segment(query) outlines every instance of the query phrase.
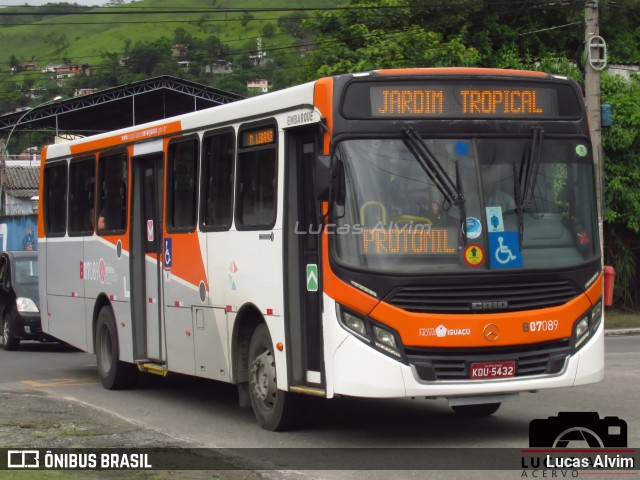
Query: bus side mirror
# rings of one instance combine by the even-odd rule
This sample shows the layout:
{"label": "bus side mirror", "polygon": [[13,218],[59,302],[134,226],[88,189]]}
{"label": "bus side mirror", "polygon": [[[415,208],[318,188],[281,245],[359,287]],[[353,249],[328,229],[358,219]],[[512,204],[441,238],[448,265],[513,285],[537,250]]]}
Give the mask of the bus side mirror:
{"label": "bus side mirror", "polygon": [[340,160],[336,160],[333,165],[333,167],[331,170],[331,185],[332,199],[337,205],[341,206],[345,206],[345,195],[346,191],[345,184],[345,176],[344,163]]}
{"label": "bus side mirror", "polygon": [[335,159],[335,157],[330,155],[319,155],[316,161],[315,178],[315,182],[314,186],[316,199],[320,201],[329,201],[329,194],[331,183],[331,167],[332,163]]}

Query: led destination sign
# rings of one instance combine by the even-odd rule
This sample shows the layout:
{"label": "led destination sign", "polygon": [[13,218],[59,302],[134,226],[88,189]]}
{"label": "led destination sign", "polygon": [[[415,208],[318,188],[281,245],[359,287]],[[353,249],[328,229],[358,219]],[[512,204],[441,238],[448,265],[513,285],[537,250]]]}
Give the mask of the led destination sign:
{"label": "led destination sign", "polygon": [[426,81],[422,83],[414,82],[355,83],[349,86],[344,99],[343,113],[346,118],[373,118],[377,119],[392,118],[523,119],[578,118],[581,111],[579,101],[573,88],[567,84],[548,84],[529,82],[498,82],[484,80],[472,84],[456,81],[451,83]]}
{"label": "led destination sign", "polygon": [[503,88],[481,89],[465,86],[444,85],[439,87],[424,88],[417,86],[395,87],[374,87],[370,88],[371,104],[371,112],[374,117],[403,117],[408,116],[463,117],[467,116],[480,117],[542,117],[557,116],[557,101],[554,90],[546,88]]}
{"label": "led destination sign", "polygon": [[274,142],[274,128],[264,128],[266,129],[254,130],[243,133],[242,138],[242,147],[248,147],[269,144]]}
{"label": "led destination sign", "polygon": [[374,228],[363,229],[362,238],[362,249],[365,254],[409,254],[432,255],[456,255],[458,251],[456,227],[432,227],[426,228],[392,228],[388,229]]}

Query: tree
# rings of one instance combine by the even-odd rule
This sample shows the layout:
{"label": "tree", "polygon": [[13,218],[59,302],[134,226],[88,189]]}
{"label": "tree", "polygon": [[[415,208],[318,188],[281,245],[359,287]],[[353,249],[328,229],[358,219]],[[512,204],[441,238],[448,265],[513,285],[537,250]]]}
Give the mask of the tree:
{"label": "tree", "polygon": [[242,14],[240,18],[241,24],[244,27],[246,27],[250,21],[254,18],[250,13],[246,12]]}
{"label": "tree", "polygon": [[615,303],[631,307],[640,304],[640,271],[637,267],[640,255],[640,179],[640,106],[640,79],[636,77],[627,81],[620,77],[603,74],[602,79],[602,101],[612,105],[612,126],[603,129],[604,169],[605,199],[604,217],[605,223],[605,260],[616,267]]}

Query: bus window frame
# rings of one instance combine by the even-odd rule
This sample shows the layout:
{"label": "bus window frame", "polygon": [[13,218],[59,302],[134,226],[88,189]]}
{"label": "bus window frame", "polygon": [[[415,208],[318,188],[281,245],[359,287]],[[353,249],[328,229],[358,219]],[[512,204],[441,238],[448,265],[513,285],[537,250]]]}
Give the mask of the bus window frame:
{"label": "bus window frame", "polygon": [[[237,146],[235,154],[235,177],[234,188],[235,192],[234,199],[234,210],[233,220],[237,231],[256,231],[273,230],[278,219],[279,155],[280,145],[278,123],[274,117],[268,119],[264,119],[254,122],[241,124],[238,130],[236,141]],[[241,193],[238,183],[240,180],[239,172],[241,167],[240,156],[244,153],[252,151],[266,150],[272,148],[275,152],[274,178],[275,182],[274,187],[274,213],[272,221],[268,224],[261,224],[253,226],[238,222],[240,204],[239,197]],[[245,131],[250,130],[256,130],[262,128],[274,128],[274,142],[258,146],[244,147],[241,146],[242,138]]]}
{"label": "bus window frame", "polygon": [[[50,238],[59,238],[67,236],[67,224],[69,185],[69,163],[68,159],[63,159],[59,161],[47,162],[44,167],[43,186],[43,192],[44,196],[43,203],[44,233],[45,237]],[[49,206],[48,191],[50,186],[47,180],[47,169],[59,168],[60,166],[64,166],[65,170],[65,177],[64,208],[62,209],[64,216],[64,229],[60,232],[50,232],[48,227],[49,223],[47,219],[47,214]]]}
{"label": "bus window frame", "polygon": [[[171,139],[167,145],[165,159],[166,164],[165,171],[165,205],[164,220],[167,233],[191,233],[195,231],[199,223],[199,186],[201,141],[197,133],[180,137]],[[193,225],[182,227],[174,227],[170,220],[173,210],[173,201],[174,197],[173,184],[173,167],[171,153],[172,147],[179,143],[195,142],[195,170],[194,174],[195,178],[195,186],[194,203],[195,217]]]}
{"label": "bus window frame", "polygon": [[[96,222],[97,218],[95,210],[96,206],[96,202],[97,184],[96,180],[97,174],[97,161],[95,155],[90,154],[84,156],[71,159],[68,166],[68,184],[67,191],[68,189],[67,204],[67,232],[69,237],[73,237],[92,236],[96,228]],[[70,220],[71,216],[71,203],[70,199],[71,187],[71,169],[74,164],[91,161],[93,161],[93,179],[94,183],[93,194],[93,201],[90,210],[93,210],[93,215],[89,215],[93,223],[91,230],[73,231],[71,229],[71,224]]]}
{"label": "bus window frame", "polygon": [[[96,234],[100,236],[122,235],[127,233],[129,222],[129,217],[130,201],[129,197],[131,173],[131,160],[128,149],[121,147],[116,149],[102,152],[98,154],[96,168],[96,184],[95,207],[95,217],[94,226]],[[98,222],[101,209],[99,203],[102,192],[102,184],[103,180],[100,165],[101,160],[106,157],[116,156],[124,153],[126,160],[126,167],[127,175],[125,201],[125,215],[124,228],[114,229],[98,229]]]}
{"label": "bus window frame", "polygon": [[[216,130],[210,130],[204,133],[201,142],[200,162],[199,209],[199,218],[198,224],[200,231],[206,232],[225,231],[229,231],[234,222],[236,179],[236,173],[238,146],[237,142],[239,137],[233,127],[224,127]],[[205,211],[208,205],[208,198],[204,198],[208,193],[205,187],[210,169],[204,167],[206,159],[205,158],[205,143],[209,138],[223,135],[231,133],[233,150],[232,154],[230,203],[229,212],[229,222],[225,225],[210,225],[204,223]]]}

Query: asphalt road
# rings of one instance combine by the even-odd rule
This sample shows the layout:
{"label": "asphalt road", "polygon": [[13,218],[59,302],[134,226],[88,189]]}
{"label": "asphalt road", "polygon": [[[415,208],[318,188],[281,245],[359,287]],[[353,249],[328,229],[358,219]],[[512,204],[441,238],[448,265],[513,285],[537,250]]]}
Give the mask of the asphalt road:
{"label": "asphalt road", "polygon": [[[519,401],[504,404],[495,416],[471,420],[456,416],[444,400],[411,400],[315,399],[308,405],[307,426],[294,432],[274,433],[261,430],[254,421],[252,411],[238,408],[236,391],[233,386],[181,376],[166,378],[147,376],[136,389],[125,391],[106,391],[98,382],[95,371],[95,357],[64,346],[25,342],[17,352],[0,351],[0,390],[39,391],[55,397],[70,398],[146,426],[181,441],[205,447],[225,448],[272,447],[527,447],[529,422],[533,419],[554,416],[560,411],[596,411],[602,416],[618,416],[628,423],[628,446],[640,447],[640,412],[637,407],[640,402],[640,336],[606,337],[606,378],[598,384],[574,388],[521,394]],[[329,472],[325,478],[351,478]]]}

